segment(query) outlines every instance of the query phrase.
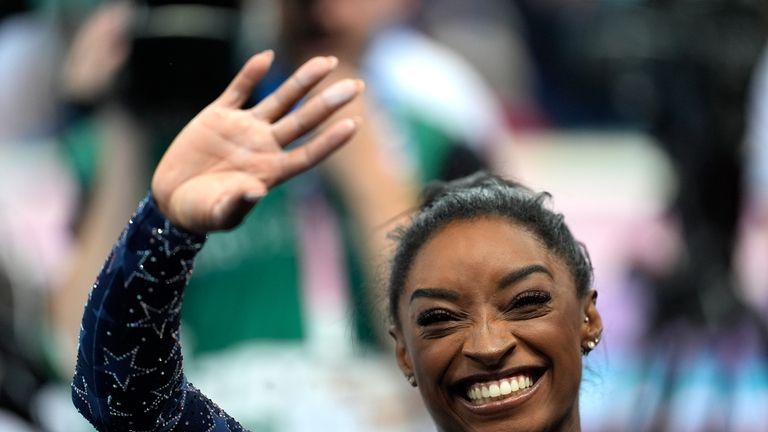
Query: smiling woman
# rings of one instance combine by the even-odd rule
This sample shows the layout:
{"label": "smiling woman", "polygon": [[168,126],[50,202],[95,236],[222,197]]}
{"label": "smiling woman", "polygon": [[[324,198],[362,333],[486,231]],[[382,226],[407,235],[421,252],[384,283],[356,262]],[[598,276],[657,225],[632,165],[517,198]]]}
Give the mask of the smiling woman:
{"label": "smiling woman", "polygon": [[518,185],[486,174],[478,174],[462,180],[437,186],[427,194],[431,196],[409,226],[399,232],[399,245],[393,264],[389,289],[392,335],[395,340],[398,364],[413,386],[418,387],[430,413],[441,431],[579,431],[578,393],[581,376],[581,357],[595,347],[602,331],[602,323],[596,307],[596,292],[591,289],[592,269],[586,250],[574,239],[561,216],[544,207],[546,194],[534,194]]}

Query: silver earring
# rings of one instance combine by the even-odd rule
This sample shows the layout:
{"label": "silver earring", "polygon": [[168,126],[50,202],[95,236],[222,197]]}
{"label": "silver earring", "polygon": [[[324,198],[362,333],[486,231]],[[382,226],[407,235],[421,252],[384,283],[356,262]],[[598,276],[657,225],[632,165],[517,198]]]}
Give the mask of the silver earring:
{"label": "silver earring", "polygon": [[416,380],[414,375],[409,375],[407,378],[411,386],[416,387],[417,385]]}
{"label": "silver earring", "polygon": [[584,319],[584,323],[589,323],[590,321],[588,316],[585,316]]}
{"label": "silver earring", "polygon": [[587,342],[587,346],[590,351],[594,349],[596,346],[596,342],[592,340],[591,340]]}

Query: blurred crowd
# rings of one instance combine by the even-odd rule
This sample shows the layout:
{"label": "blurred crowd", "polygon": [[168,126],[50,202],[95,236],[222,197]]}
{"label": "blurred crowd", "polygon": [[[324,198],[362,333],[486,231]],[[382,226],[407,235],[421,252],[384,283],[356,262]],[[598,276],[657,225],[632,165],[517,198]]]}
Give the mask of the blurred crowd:
{"label": "blurred crowd", "polygon": [[82,308],[96,273],[139,199],[146,193],[153,167],[176,132],[219,93],[249,54],[274,47],[277,63],[251,102],[272,91],[300,63],[314,55],[334,55],[341,61],[334,77],[363,77],[367,94],[342,112],[365,119],[355,139],[321,168],[276,188],[237,231],[209,236],[184,299],[182,336],[189,379],[253,431],[421,431],[432,427],[417,397],[396,369],[386,332],[379,286],[390,248],[386,234],[407,216],[424,184],[485,169],[523,180],[533,188],[551,190],[556,206],[592,253],[606,342],[588,358],[581,399],[584,430],[768,431],[768,107],[768,7],[761,0],[219,0],[4,0],[0,5],[0,341],[0,431],[91,431],[68,400]]}

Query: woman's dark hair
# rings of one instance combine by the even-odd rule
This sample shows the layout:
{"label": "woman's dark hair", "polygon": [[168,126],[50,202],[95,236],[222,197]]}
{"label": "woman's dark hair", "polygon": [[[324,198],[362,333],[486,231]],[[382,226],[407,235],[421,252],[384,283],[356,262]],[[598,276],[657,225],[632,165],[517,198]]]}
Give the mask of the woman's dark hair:
{"label": "woman's dark hair", "polygon": [[549,193],[536,193],[519,184],[485,172],[479,172],[469,176],[449,182],[439,182],[428,185],[423,194],[423,204],[417,213],[413,216],[409,225],[398,228],[393,235],[398,242],[391,268],[389,284],[389,312],[392,322],[399,328],[398,303],[414,258],[422,246],[438,231],[451,222],[493,216],[501,217],[521,226],[536,236],[547,248],[564,262],[572,273],[578,297],[586,294],[591,286],[593,277],[591,261],[584,245],[576,240],[565,223],[563,215],[554,212],[545,206],[550,198]]}

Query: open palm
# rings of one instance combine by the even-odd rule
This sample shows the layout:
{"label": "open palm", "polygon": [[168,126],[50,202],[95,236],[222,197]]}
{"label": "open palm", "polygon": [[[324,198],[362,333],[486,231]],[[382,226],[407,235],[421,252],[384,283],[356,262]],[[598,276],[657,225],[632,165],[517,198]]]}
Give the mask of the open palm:
{"label": "open palm", "polygon": [[347,118],[336,121],[301,146],[290,150],[283,149],[294,140],[311,131],[360,93],[364,85],[358,80],[340,80],[314,96],[290,113],[291,108],[335,68],[338,61],[332,57],[316,57],[305,63],[273,93],[252,108],[242,109],[254,87],[268,71],[273,59],[272,51],[268,51],[254,56],[248,61],[221,96],[200,112],[176,137],[157,167],[152,180],[152,193],[161,211],[177,226],[199,233],[232,228],[238,224],[257,201],[273,186],[313,166],[351,138],[357,128],[356,120]]}

